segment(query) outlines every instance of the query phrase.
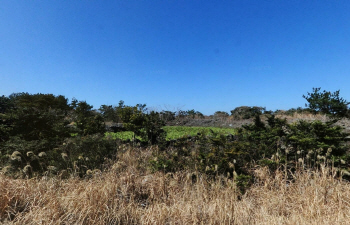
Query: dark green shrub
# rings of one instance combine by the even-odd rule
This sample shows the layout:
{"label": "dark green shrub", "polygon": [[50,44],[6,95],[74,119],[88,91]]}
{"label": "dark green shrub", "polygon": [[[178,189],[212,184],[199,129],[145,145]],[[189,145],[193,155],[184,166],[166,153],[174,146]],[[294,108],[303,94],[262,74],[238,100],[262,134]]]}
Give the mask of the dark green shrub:
{"label": "dark green shrub", "polygon": [[79,134],[84,135],[90,135],[95,134],[97,133],[102,134],[106,131],[104,121],[102,116],[98,113],[92,110],[93,106],[88,104],[84,101],[76,102],[76,100],[73,100],[72,105],[74,111],[73,115],[74,117],[73,121],[76,122],[76,125],[78,129]]}
{"label": "dark green shrub", "polygon": [[234,118],[239,119],[249,119],[255,117],[256,115],[260,115],[263,114],[266,109],[267,108],[254,106],[253,107],[243,106],[239,107],[238,107],[233,110],[231,110],[231,114]]}
{"label": "dark green shrub", "polygon": [[162,144],[164,145],[166,141],[166,132],[161,127],[165,126],[165,122],[161,119],[160,114],[157,112],[152,111],[148,114],[144,115],[144,119],[142,127],[143,127],[144,133],[141,137],[145,140],[151,145],[158,144]]}
{"label": "dark green shrub", "polygon": [[51,152],[52,159],[51,163],[55,166],[60,169],[67,169],[67,166],[71,168],[78,167],[80,173],[84,173],[87,169],[103,169],[103,164],[107,158],[111,159],[115,158],[117,151],[117,146],[116,142],[110,139],[105,139],[103,135],[97,134],[93,134],[95,135],[79,136],[67,139],[65,143],[59,147],[56,151]]}

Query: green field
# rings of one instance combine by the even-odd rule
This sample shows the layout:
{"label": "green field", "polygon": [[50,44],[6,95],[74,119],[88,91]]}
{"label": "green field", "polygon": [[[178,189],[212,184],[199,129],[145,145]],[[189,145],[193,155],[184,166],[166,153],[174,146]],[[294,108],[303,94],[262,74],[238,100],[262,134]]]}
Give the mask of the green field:
{"label": "green field", "polygon": [[[167,140],[176,139],[187,136],[194,136],[198,133],[203,132],[207,134],[209,134],[211,130],[218,133],[227,135],[228,134],[235,134],[235,131],[236,132],[234,128],[228,128],[208,127],[194,127],[174,126],[167,126],[163,128],[167,133],[167,137],[166,138]],[[133,132],[129,131],[124,131],[122,132],[116,132],[118,133],[108,132],[107,131],[106,136],[115,139],[119,139],[123,140],[132,139],[133,137]]]}

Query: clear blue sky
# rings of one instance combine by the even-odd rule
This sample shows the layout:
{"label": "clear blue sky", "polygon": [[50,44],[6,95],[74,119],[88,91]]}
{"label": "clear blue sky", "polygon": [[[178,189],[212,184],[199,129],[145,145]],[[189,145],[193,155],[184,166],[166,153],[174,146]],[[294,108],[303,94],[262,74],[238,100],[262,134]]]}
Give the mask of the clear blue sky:
{"label": "clear blue sky", "polygon": [[321,87],[329,91],[340,90],[340,95],[350,102],[350,1],[296,0],[281,1],[235,0],[216,1],[202,0],[157,0],[71,1],[1,0],[0,5],[0,95],[8,95],[15,92],[47,93],[85,100],[96,108],[103,104],[116,105],[122,99],[128,105],[143,103],[160,110],[195,109],[209,116],[219,110],[228,112],[238,106],[261,106],[271,110],[303,107],[306,102],[302,95],[312,91],[312,87]]}

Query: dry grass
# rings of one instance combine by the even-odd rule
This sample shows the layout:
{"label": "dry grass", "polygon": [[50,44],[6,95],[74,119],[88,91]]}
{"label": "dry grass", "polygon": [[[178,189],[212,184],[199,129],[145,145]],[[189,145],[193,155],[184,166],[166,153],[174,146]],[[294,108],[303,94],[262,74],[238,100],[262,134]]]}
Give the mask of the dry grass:
{"label": "dry grass", "polygon": [[291,115],[285,115],[281,114],[276,116],[277,118],[281,118],[282,119],[286,118],[288,122],[293,123],[291,122],[295,122],[299,120],[314,121],[318,120],[324,122],[328,121],[329,119],[330,118],[326,115],[309,113],[308,112],[298,113],[296,112]]}
{"label": "dry grass", "polygon": [[145,150],[126,148],[121,150],[118,162],[111,165],[111,169],[101,174],[96,174],[90,179],[71,178],[66,180],[54,179],[45,179],[16,180],[0,175],[0,223],[5,224],[350,224],[350,183],[336,179],[328,167],[316,172],[304,171],[296,174],[293,183],[287,183],[283,176],[284,172],[280,171],[270,174],[265,168],[256,169],[256,181],[252,188],[245,193],[242,197],[231,179],[222,178],[214,182],[209,182],[204,175],[196,174],[197,179],[193,181],[193,174],[182,172],[171,174],[156,173],[152,174],[147,171],[144,163],[151,157],[151,148]]}

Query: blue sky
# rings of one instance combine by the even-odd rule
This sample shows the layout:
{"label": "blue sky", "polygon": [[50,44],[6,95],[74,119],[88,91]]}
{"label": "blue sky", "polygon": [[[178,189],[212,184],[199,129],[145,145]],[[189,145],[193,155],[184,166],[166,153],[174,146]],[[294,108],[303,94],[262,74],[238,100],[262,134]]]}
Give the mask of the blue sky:
{"label": "blue sky", "polygon": [[320,87],[329,91],[340,90],[340,95],[350,102],[350,12],[350,1],[313,1],[293,0],[289,1],[255,0],[210,1],[204,0],[96,1],[26,1],[2,0],[0,6],[0,95],[8,95],[15,92],[50,93],[80,100],[85,100],[96,108],[103,104],[116,105],[123,99],[128,106],[146,102],[148,107],[160,110],[194,109],[208,115],[220,110],[228,112],[238,106],[261,106],[271,110],[304,107],[306,102],[302,95],[312,91],[312,87]]}

